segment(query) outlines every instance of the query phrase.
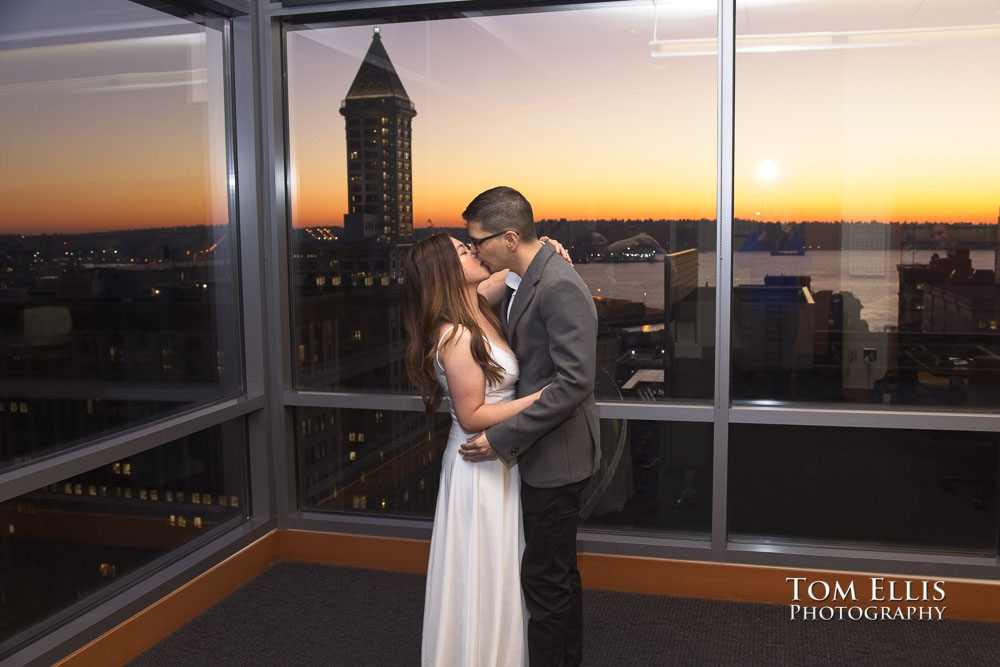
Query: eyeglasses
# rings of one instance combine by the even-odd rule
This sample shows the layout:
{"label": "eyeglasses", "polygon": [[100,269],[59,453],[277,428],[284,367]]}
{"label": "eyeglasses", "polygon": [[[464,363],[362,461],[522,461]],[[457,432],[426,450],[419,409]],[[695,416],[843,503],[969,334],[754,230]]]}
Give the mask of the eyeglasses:
{"label": "eyeglasses", "polygon": [[470,249],[478,252],[480,246],[487,241],[503,235],[508,232],[517,233],[515,230],[505,230],[487,236],[482,238],[474,238],[470,236],[470,239],[467,245]]}

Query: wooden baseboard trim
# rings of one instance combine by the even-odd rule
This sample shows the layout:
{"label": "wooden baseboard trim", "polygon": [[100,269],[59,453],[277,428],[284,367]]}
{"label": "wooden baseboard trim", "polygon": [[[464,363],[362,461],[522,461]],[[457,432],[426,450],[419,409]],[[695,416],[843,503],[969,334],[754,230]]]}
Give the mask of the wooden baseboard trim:
{"label": "wooden baseboard trim", "polygon": [[[855,572],[827,571],[580,553],[579,564],[584,586],[592,589],[767,604],[830,607],[947,607],[942,616],[947,619],[1000,622],[1000,581],[930,578]],[[122,665],[137,656],[280,560],[413,573],[425,573],[430,546],[427,541],[296,530],[273,531],[59,662],[59,667],[83,667],[89,665]],[[931,599],[944,592],[944,600],[915,601],[889,600],[891,596],[920,595],[926,591]],[[822,597],[826,590],[848,593],[847,599],[810,600],[810,583],[815,596]],[[800,601],[794,600],[794,579],[799,578]]]}
{"label": "wooden baseboard trim", "polygon": [[301,530],[280,530],[279,551],[280,559],[330,565],[425,574],[429,555],[429,542],[425,540],[390,538]]}
{"label": "wooden baseboard trim", "polygon": [[[877,607],[871,614],[881,614],[882,608],[919,607],[929,610],[933,607],[946,607],[942,617],[951,619],[1000,622],[1000,581],[941,579],[857,572],[828,571],[581,553],[578,561],[584,586],[592,589],[778,605],[798,604],[803,607]],[[424,541],[293,530],[281,531],[281,559],[319,563],[330,565],[418,573],[425,573],[430,544]],[[928,600],[922,601],[891,600],[892,597],[923,596],[925,580]],[[830,596],[826,601],[814,601],[809,598],[810,584],[816,597],[823,597],[828,585]],[[934,600],[940,595],[934,585],[939,580],[944,594],[944,600]],[[803,579],[799,583],[799,601],[794,600],[796,578]]]}

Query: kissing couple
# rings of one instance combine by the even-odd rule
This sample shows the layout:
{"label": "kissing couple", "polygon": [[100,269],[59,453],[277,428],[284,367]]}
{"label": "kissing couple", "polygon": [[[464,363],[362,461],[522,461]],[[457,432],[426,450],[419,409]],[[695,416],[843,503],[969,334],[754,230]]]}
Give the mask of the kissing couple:
{"label": "kissing couple", "polygon": [[582,661],[582,585],[577,565],[576,540],[582,493],[600,462],[598,413],[595,402],[597,315],[591,295],[560,244],[537,238],[531,205],[521,193],[509,187],[496,187],[479,194],[463,212],[470,240],[468,244],[441,233],[415,243],[406,260],[404,322],[409,339],[406,356],[407,371],[430,413],[447,399],[453,422],[444,454],[428,564],[422,640],[422,665],[450,667],[516,665],[548,666],[579,665]]}

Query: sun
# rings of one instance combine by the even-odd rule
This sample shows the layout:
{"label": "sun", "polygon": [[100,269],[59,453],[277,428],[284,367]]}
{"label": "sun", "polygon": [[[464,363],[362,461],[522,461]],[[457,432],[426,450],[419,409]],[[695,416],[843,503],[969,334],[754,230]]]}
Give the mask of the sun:
{"label": "sun", "polygon": [[756,170],[757,176],[761,181],[768,182],[775,180],[778,176],[779,172],[778,165],[774,162],[769,160],[765,160],[758,165]]}

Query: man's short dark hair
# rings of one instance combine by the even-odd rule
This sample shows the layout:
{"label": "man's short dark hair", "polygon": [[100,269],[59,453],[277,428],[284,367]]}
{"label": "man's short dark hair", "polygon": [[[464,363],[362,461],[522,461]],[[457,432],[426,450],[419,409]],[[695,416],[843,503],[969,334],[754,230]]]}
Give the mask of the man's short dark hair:
{"label": "man's short dark hair", "polygon": [[533,212],[530,204],[522,194],[510,187],[498,186],[479,194],[467,207],[462,216],[466,222],[478,222],[487,234],[499,233],[509,229],[516,231],[522,240],[529,241],[536,239]]}

